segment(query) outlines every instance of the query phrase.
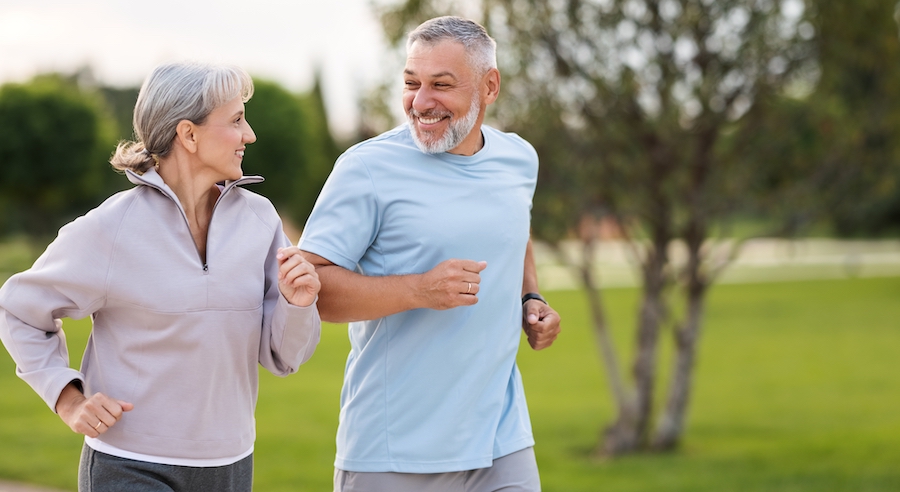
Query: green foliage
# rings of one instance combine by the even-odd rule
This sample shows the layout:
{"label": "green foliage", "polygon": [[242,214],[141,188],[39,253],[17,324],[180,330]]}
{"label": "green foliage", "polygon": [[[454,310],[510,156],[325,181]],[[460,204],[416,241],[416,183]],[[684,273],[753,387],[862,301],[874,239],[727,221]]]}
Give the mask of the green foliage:
{"label": "green foliage", "polygon": [[822,126],[822,145],[829,173],[823,186],[829,214],[839,233],[847,235],[869,235],[877,233],[900,234],[900,143],[896,138],[900,128],[900,38],[894,14],[900,3],[880,0],[860,0],[850,5],[839,0],[816,0],[819,56],[821,69],[821,80],[809,103],[817,113],[826,113],[816,121]]}
{"label": "green foliage", "polygon": [[133,112],[140,88],[134,87],[119,88],[102,86],[98,88],[99,91],[115,119],[116,123],[116,127],[117,141],[128,140],[134,140],[133,121]]}
{"label": "green foliage", "polygon": [[255,89],[253,97],[246,105],[247,118],[257,137],[257,141],[248,147],[243,168],[245,174],[259,174],[265,177],[267,182],[254,186],[254,190],[266,196],[281,209],[293,210],[296,201],[295,186],[304,174],[304,167],[307,163],[306,149],[309,144],[306,116],[297,97],[275,83],[261,80],[254,80]]}
{"label": "green foliage", "polygon": [[0,193],[0,234],[19,231],[41,235],[51,233],[64,223],[100,201],[108,189],[110,176],[108,156],[114,145],[114,123],[97,94],[82,88],[59,76],[42,76],[24,84],[6,84],[0,88]]}
{"label": "green foliage", "polygon": [[29,268],[34,262],[43,250],[45,245],[37,243],[22,235],[11,237],[0,241],[0,284],[6,281],[7,278],[16,273]]}
{"label": "green foliage", "polygon": [[744,141],[735,137],[729,142],[738,146],[737,155],[742,155],[741,166],[754,169],[760,177],[754,183],[752,194],[760,197],[757,213],[786,218],[786,233],[807,232],[810,224],[827,223],[836,234],[848,236],[900,235],[900,145],[894,137],[900,129],[900,38],[897,25],[891,15],[894,7],[887,2],[866,0],[850,4],[833,0],[812,0],[810,21],[816,32],[816,77],[788,88],[785,94],[769,99],[766,111],[748,114],[748,126],[754,129]]}
{"label": "green foliage", "polygon": [[263,80],[254,80],[255,93],[247,105],[248,120],[257,136],[257,142],[248,147],[244,168],[245,174],[259,174],[267,179],[264,183],[254,186],[254,190],[267,197],[296,224],[304,223],[338,154],[338,150],[329,130],[324,106],[318,83],[309,94],[294,95],[275,83]]}
{"label": "green foliage", "polygon": [[[589,455],[602,421],[613,413],[595,351],[584,295],[578,292],[549,292],[547,297],[565,319],[564,333],[550,349],[534,353],[523,344],[519,357],[537,443],[536,452],[546,492],[645,491],[764,491],[821,492],[855,490],[892,492],[900,487],[900,381],[896,376],[896,348],[900,343],[896,322],[900,317],[900,278],[885,278],[766,284],[722,285],[712,288],[704,350],[698,362],[698,379],[684,452],[673,455],[645,455],[600,462]],[[255,488],[265,492],[330,490],[341,380],[348,347],[346,328],[327,324],[315,356],[296,374],[282,380],[262,371],[258,409]],[[74,490],[81,439],[71,433],[25,384],[15,377],[13,364],[7,355],[0,353],[0,383],[5,395],[0,401],[0,442],[3,450],[17,451],[0,453],[0,477]],[[635,315],[638,292],[632,289],[613,289],[606,291],[613,326],[627,326]],[[88,321],[64,321],[73,362],[77,367],[88,333]],[[616,331],[619,343],[634,343],[628,331]]]}

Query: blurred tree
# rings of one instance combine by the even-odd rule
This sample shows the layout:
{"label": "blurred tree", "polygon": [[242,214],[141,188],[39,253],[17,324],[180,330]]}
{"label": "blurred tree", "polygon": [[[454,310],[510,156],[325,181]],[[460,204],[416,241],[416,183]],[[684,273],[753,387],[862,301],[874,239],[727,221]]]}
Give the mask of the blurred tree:
{"label": "blurred tree", "polygon": [[828,224],[833,232],[845,236],[900,234],[900,141],[892,137],[900,132],[900,40],[896,21],[892,17],[895,6],[879,0],[862,0],[851,5],[835,0],[812,0],[810,21],[817,33],[814,43],[816,53],[815,84],[803,83],[792,88],[785,97],[774,98],[766,111],[750,113],[746,118],[747,125],[756,129],[730,141],[746,166],[754,168],[758,174],[756,195],[761,197],[758,210],[770,216],[783,217],[784,233],[798,233],[813,224]]}
{"label": "blurred tree", "polygon": [[850,3],[834,0],[815,0],[815,25],[820,34],[816,40],[821,70],[821,80],[809,101],[820,129],[824,151],[822,158],[828,172],[822,178],[827,201],[826,209],[840,234],[851,235],[889,233],[900,234],[900,138],[900,51],[900,37],[895,16],[900,16],[900,3],[881,0],[860,0]]}
{"label": "blurred tree", "polygon": [[309,149],[310,163],[306,168],[306,175],[303,182],[299,184],[297,192],[301,195],[302,208],[298,210],[297,219],[301,225],[305,222],[325,181],[330,173],[336,160],[344,149],[339,146],[331,132],[327,115],[321,81],[321,75],[317,73],[313,87],[309,93],[301,94],[300,99],[310,122],[309,133],[313,144]]}
{"label": "blurred tree", "polygon": [[110,110],[116,121],[116,126],[117,140],[132,140],[135,138],[133,128],[133,114],[139,91],[139,87],[127,87],[123,88],[102,86],[98,89]]}
{"label": "blurred tree", "polygon": [[255,190],[269,198],[283,214],[295,224],[303,225],[339,152],[329,129],[318,76],[313,90],[306,94],[294,95],[275,83],[258,79],[254,81],[255,93],[247,105],[248,119],[259,140],[248,148],[244,169],[245,174],[260,174],[266,178],[265,182],[254,186]]}
{"label": "blurred tree", "polygon": [[22,232],[42,236],[53,233],[64,223],[97,204],[105,197],[113,173],[109,170],[108,157],[115,144],[115,124],[97,93],[77,85],[72,79],[57,75],[44,75],[23,84],[7,84],[0,87],[0,195],[0,230],[4,233]]}
{"label": "blurred tree", "polygon": [[[493,116],[534,143],[541,157],[540,185],[534,201],[534,235],[555,244],[572,233],[581,239],[583,254],[572,259],[590,296],[595,330],[617,409],[617,418],[605,431],[600,453],[616,455],[647,448],[670,449],[678,444],[684,429],[698,340],[709,286],[737,251],[736,242],[713,242],[715,230],[722,230],[749,202],[761,176],[737,151],[757,128],[747,116],[763,118],[777,96],[815,75],[810,43],[815,33],[802,0],[560,0],[482,0],[478,2],[443,2],[439,0],[409,0],[384,10],[383,21],[388,37],[396,42],[421,20],[443,13],[475,10],[500,45],[499,56],[504,86]],[[599,236],[611,223],[628,242],[641,270],[642,296],[636,329],[636,349],[630,382],[621,375],[592,261]],[[675,351],[666,401],[660,412],[655,407],[659,334],[670,327]],[[676,287],[684,304],[675,309]]]}

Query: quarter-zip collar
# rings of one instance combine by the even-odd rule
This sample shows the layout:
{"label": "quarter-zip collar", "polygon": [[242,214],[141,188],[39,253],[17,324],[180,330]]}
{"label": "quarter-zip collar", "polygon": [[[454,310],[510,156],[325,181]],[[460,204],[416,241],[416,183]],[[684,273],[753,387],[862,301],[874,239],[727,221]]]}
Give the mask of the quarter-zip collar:
{"label": "quarter-zip collar", "polygon": [[[179,199],[174,192],[162,179],[154,167],[140,175],[131,170],[125,171],[127,177],[132,184],[149,186],[158,190],[174,201],[184,214],[184,211]],[[224,187],[219,196],[217,203],[233,188],[239,185],[259,183],[264,181],[264,178],[260,176],[244,176],[237,180],[225,180]]]}
{"label": "quarter-zip collar", "polygon": [[[125,171],[128,178],[133,184],[148,186],[156,189],[175,203],[182,215],[190,236],[190,227],[186,212],[174,191],[166,184],[158,173],[155,168],[152,168],[140,175],[130,170]],[[265,180],[260,176],[244,176],[237,180],[225,180],[223,188],[213,207],[211,214],[209,227],[212,228],[212,219],[219,204],[226,195],[236,186],[246,184],[259,183]],[[200,254],[198,249],[198,257],[204,274],[209,274],[208,258],[203,258]]]}

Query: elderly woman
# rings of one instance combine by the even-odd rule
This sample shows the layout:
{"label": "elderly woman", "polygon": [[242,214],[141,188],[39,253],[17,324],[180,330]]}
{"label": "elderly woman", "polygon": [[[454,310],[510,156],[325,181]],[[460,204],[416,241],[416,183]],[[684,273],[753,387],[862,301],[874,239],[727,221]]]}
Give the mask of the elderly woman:
{"label": "elderly woman", "polygon": [[[253,93],[252,79],[240,68],[191,64],[169,64],[156,68],[142,86],[134,111],[135,142],[120,144],[110,162],[137,186],[112,197],[95,209],[65,226],[31,269],[11,277],[0,291],[0,338],[17,364],[17,371],[73,431],[86,435],[79,472],[79,491],[170,490],[250,491],[259,364],[280,377],[292,373],[313,354],[321,328],[315,302],[320,285],[316,274],[283,233],[279,217],[270,201],[239,186],[262,181],[259,177],[243,177],[241,166],[246,146],[257,139],[245,117],[244,104]],[[92,317],[93,325],[80,372],[70,368],[60,318]]]}

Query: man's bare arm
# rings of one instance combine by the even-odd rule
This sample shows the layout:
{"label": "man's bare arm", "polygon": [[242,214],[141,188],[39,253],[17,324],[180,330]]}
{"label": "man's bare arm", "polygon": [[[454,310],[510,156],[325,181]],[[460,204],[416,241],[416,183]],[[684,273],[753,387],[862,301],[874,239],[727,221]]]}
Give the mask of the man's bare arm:
{"label": "man's bare arm", "polygon": [[317,303],[321,319],[337,323],[376,319],[412,309],[425,308],[443,310],[477,303],[481,271],[486,267],[486,262],[480,261],[452,259],[444,261],[431,270],[421,274],[397,275],[376,277],[363,275],[343,268],[320,256],[303,250],[302,255],[315,266],[321,286]]}
{"label": "man's bare arm", "polygon": [[[560,331],[560,316],[553,308],[537,299],[531,299],[523,304],[523,327],[531,347],[535,350],[539,350],[549,347],[556,339]],[[529,238],[526,250],[522,294],[533,293],[539,293],[536,269],[532,242]]]}

